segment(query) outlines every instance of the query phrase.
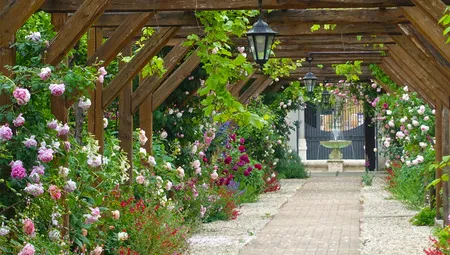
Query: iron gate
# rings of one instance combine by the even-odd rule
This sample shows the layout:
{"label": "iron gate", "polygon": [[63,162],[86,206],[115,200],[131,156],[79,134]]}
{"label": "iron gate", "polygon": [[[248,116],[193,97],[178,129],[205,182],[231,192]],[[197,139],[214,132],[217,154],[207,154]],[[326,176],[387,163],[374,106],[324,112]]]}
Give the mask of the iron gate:
{"label": "iron gate", "polygon": [[343,159],[365,159],[365,152],[364,150],[365,140],[363,106],[359,105],[345,106],[340,116],[341,121],[338,125],[335,121],[335,112],[331,110],[324,110],[312,104],[308,104],[305,110],[305,137],[307,144],[307,160],[313,160],[328,159],[331,150],[320,145],[320,141],[333,139],[333,134],[332,129],[335,128],[340,129],[342,137],[339,137],[340,140],[351,140],[352,144],[342,150],[343,155]]}

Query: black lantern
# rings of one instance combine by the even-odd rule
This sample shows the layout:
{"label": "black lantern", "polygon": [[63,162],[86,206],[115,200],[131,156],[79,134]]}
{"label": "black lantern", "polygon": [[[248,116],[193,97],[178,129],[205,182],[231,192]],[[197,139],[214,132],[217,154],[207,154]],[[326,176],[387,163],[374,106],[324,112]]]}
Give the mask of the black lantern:
{"label": "black lantern", "polygon": [[313,93],[314,89],[315,86],[317,82],[317,78],[311,71],[311,63],[313,59],[310,55],[307,59],[307,60],[309,63],[309,71],[303,79],[304,83],[308,93]]}
{"label": "black lantern", "polygon": [[322,94],[322,103],[327,106],[329,105],[330,101],[330,95],[331,95],[329,91],[325,89]]}
{"label": "black lantern", "polygon": [[262,20],[262,0],[259,0],[260,16],[258,20],[248,32],[247,31],[247,36],[249,41],[249,45],[253,55],[255,62],[260,65],[262,70],[263,65],[267,62],[270,56],[271,51],[275,36],[278,34],[270,28],[267,23]]}

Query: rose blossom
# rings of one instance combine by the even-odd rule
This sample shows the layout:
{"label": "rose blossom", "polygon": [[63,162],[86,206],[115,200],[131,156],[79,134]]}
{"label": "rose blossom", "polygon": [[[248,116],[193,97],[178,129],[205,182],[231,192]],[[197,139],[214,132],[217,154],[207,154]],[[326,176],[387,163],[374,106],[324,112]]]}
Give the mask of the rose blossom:
{"label": "rose blossom", "polygon": [[44,147],[40,147],[38,153],[38,159],[45,163],[47,163],[53,160],[53,155],[54,151],[52,149],[48,149]]}
{"label": "rose blossom", "polygon": [[185,175],[184,170],[182,167],[179,167],[176,169],[178,174],[182,179]]}
{"label": "rose blossom", "polygon": [[218,178],[218,174],[216,170],[214,170],[213,173],[212,172],[210,176],[212,180],[216,180]]}
{"label": "rose blossom", "polygon": [[192,167],[195,168],[199,168],[201,164],[199,160],[196,160],[192,162]]}
{"label": "rose blossom", "polygon": [[55,96],[61,96],[65,91],[65,84],[61,83],[62,84],[51,84],[49,85],[49,89],[52,95]]}
{"label": "rose blossom", "polygon": [[103,127],[106,128],[107,128],[109,123],[107,118],[103,118]]}
{"label": "rose blossom", "polygon": [[140,175],[136,177],[136,182],[139,184],[143,184],[145,181],[145,177],[142,175]]}
{"label": "rose blossom", "polygon": [[44,166],[40,165],[38,166],[33,166],[31,174],[32,173],[33,175],[33,173],[37,173],[42,176],[45,174],[45,170]]}
{"label": "rose blossom", "polygon": [[200,213],[200,217],[203,218],[204,218],[206,211],[207,208],[202,205],[201,206]]}
{"label": "rose blossom", "polygon": [[421,105],[417,111],[417,112],[419,115],[423,115],[425,112],[425,106],[423,105]]}
{"label": "rose blossom", "polygon": [[14,98],[16,99],[18,104],[21,105],[26,105],[30,99],[31,96],[29,91],[27,89],[21,88],[16,88],[13,93]]}
{"label": "rose blossom", "polygon": [[165,187],[168,192],[171,188],[172,188],[173,184],[171,181],[169,181],[167,182]]}
{"label": "rose blossom", "polygon": [[0,127],[0,141],[7,141],[11,139],[13,135],[12,131],[8,124],[6,124]]}
{"label": "rose blossom", "polygon": [[48,79],[51,75],[52,70],[48,67],[44,67],[46,68],[42,68],[40,73],[39,75],[42,80],[44,80]]}
{"label": "rose blossom", "polygon": [[149,156],[148,159],[147,163],[148,162],[151,166],[156,166],[157,163],[156,162],[155,158],[153,156]]}
{"label": "rose blossom", "polygon": [[13,161],[10,163],[11,169],[11,176],[12,178],[20,180],[26,177],[27,175],[25,168],[23,166],[23,162],[20,160],[16,160],[18,161]]}
{"label": "rose blossom", "polygon": [[420,142],[419,145],[421,148],[426,148],[427,147],[427,143],[423,142]]}
{"label": "rose blossom", "polygon": [[102,157],[98,155],[93,155],[89,156],[87,163],[90,166],[95,168],[96,167],[100,166],[102,163]]}
{"label": "rose blossom", "polygon": [[61,237],[61,232],[60,234],[59,230],[55,229],[51,231],[50,231],[48,235],[50,240],[55,242],[59,240]]}
{"label": "rose blossom", "polygon": [[59,188],[55,185],[50,185],[49,190],[48,188],[48,192],[49,192],[52,199],[57,200],[61,198],[61,192]]}
{"label": "rose blossom", "polygon": [[160,135],[160,136],[162,139],[166,139],[168,135],[166,131],[163,131]]}
{"label": "rose blossom", "polygon": [[67,177],[70,171],[68,168],[61,166],[59,168],[59,175],[64,178]]}
{"label": "rose blossom", "polygon": [[92,255],[101,255],[103,251],[103,247],[99,246],[98,246],[89,254]]}
{"label": "rose blossom", "polygon": [[23,230],[26,234],[31,236],[32,235],[35,233],[35,229],[33,221],[30,219],[25,219],[23,222]]}
{"label": "rose blossom", "polygon": [[26,188],[24,188],[24,190],[25,192],[34,196],[38,196],[43,194],[44,193],[44,189],[42,183],[40,183],[32,184],[28,183]]}
{"label": "rose blossom", "polygon": [[31,32],[29,35],[25,36],[25,39],[37,42],[41,40],[41,33],[39,32]]}
{"label": "rose blossom", "polygon": [[145,130],[140,130],[139,133],[139,140],[141,145],[146,145],[144,144],[148,141],[148,137],[147,139]]}
{"label": "rose blossom", "polygon": [[63,125],[58,125],[56,129],[54,129],[58,132],[58,136],[63,136],[68,134],[70,130],[70,128],[67,123]]}
{"label": "rose blossom", "polygon": [[29,138],[26,138],[25,141],[23,141],[24,146],[28,148],[32,147],[36,147],[37,146],[37,142],[34,138],[36,137],[33,135]]}
{"label": "rose blossom", "polygon": [[76,182],[75,182],[70,179],[71,180],[68,180],[64,187],[64,190],[69,193],[70,193],[76,190],[77,188]]}
{"label": "rose blossom", "polygon": [[429,129],[429,127],[425,125],[421,125],[421,127],[420,127],[423,132],[427,132]]}
{"label": "rose blossom", "polygon": [[35,253],[35,249],[33,245],[29,243],[27,243],[18,254],[19,255],[34,255]]}
{"label": "rose blossom", "polygon": [[118,239],[119,241],[123,241],[127,240],[129,236],[128,235],[126,232],[121,232],[119,233],[118,234]]}
{"label": "rose blossom", "polygon": [[79,99],[78,106],[84,110],[88,110],[90,108],[91,104],[91,100],[88,98],[87,98],[84,97]]}
{"label": "rose blossom", "polygon": [[112,218],[116,220],[120,218],[120,211],[116,210],[115,211],[111,211],[112,217]]}
{"label": "rose blossom", "polygon": [[52,129],[56,130],[54,129],[58,128],[58,121],[53,119],[53,120],[47,123],[47,127],[51,129]]}
{"label": "rose blossom", "polygon": [[24,125],[25,121],[25,118],[23,118],[23,114],[21,113],[20,113],[17,118],[13,120],[13,123],[15,127],[19,127]]}
{"label": "rose blossom", "polygon": [[417,120],[413,120],[412,123],[414,126],[418,126],[420,124]]}

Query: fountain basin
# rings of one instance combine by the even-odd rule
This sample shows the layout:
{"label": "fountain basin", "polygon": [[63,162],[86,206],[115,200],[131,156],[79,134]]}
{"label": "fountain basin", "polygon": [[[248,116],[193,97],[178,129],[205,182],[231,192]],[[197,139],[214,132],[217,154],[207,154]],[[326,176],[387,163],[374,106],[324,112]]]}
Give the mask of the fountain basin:
{"label": "fountain basin", "polygon": [[352,141],[344,140],[330,140],[326,141],[320,141],[320,144],[325,147],[328,148],[332,149],[332,150],[329,156],[330,160],[337,161],[343,160],[342,159],[342,154],[340,150],[340,149],[344,148],[348,146],[352,143]]}

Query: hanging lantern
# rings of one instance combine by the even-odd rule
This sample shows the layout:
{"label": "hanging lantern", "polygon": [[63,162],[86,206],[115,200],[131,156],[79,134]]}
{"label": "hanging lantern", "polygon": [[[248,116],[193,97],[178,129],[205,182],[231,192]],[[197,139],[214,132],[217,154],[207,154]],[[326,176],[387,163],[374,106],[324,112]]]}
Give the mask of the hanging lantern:
{"label": "hanging lantern", "polygon": [[322,103],[327,106],[329,105],[330,101],[330,95],[331,95],[329,91],[325,89],[322,94]]}
{"label": "hanging lantern", "polygon": [[278,34],[270,28],[267,23],[262,20],[262,0],[259,0],[260,16],[257,22],[253,26],[247,33],[250,48],[252,52],[255,62],[260,65],[262,70],[264,64],[268,61],[271,51],[275,36]]}
{"label": "hanging lantern", "polygon": [[309,63],[309,71],[303,79],[303,81],[308,93],[313,93],[314,89],[315,86],[317,82],[317,78],[311,71],[311,63],[313,59],[310,55],[307,59]]}

